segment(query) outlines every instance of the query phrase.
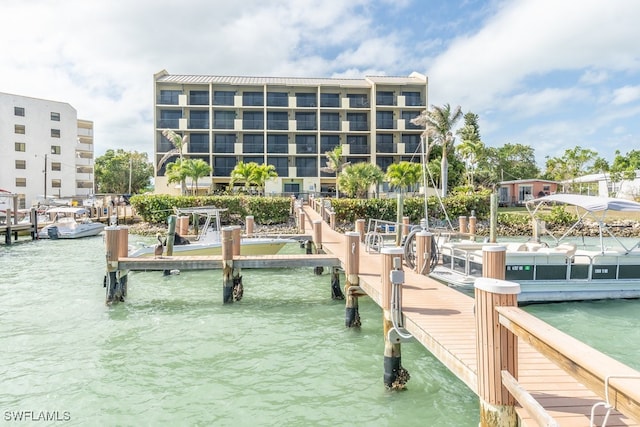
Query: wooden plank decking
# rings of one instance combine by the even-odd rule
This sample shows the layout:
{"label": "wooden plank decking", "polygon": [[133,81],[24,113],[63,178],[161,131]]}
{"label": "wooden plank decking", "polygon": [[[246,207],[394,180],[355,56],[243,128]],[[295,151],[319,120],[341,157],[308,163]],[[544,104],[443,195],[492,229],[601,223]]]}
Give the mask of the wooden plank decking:
{"label": "wooden plank decking", "polygon": [[[118,259],[118,268],[122,270],[141,271],[184,270],[201,270],[222,269],[222,255],[214,256],[181,256],[141,257],[130,258],[124,257]],[[253,256],[234,256],[234,266],[242,268],[286,268],[330,266],[340,266],[340,261],[335,255],[264,255],[259,257]]]}
{"label": "wooden plank decking", "polygon": [[[419,275],[405,268],[405,280],[402,299],[403,305],[404,325],[411,334],[473,391],[477,393],[476,333],[475,328],[474,299],[427,277]],[[550,361],[521,339],[518,339],[518,381],[545,409],[561,426],[589,426],[591,409],[596,403],[603,402],[601,398]],[[369,253],[361,245],[360,256],[360,286],[377,304],[381,306],[381,254]],[[344,235],[331,229],[327,223],[322,220],[322,250],[344,259],[346,252]],[[640,426],[640,424],[617,412],[612,412],[606,426]],[[308,206],[303,206],[307,219],[304,232],[313,233],[313,222],[321,219],[320,215]],[[536,426],[535,421],[521,408],[517,408],[522,426]],[[596,418],[596,425],[602,425],[602,415]],[[598,407],[596,414],[604,415],[604,408]]]}

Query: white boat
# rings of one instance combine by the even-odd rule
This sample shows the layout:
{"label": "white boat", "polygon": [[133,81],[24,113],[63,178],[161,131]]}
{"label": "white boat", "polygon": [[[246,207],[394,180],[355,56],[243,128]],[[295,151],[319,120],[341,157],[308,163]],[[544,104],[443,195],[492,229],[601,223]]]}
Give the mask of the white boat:
{"label": "white boat", "polygon": [[79,207],[56,207],[47,210],[46,214],[50,217],[52,222],[41,229],[38,233],[38,238],[43,239],[71,239],[95,236],[101,233],[104,229],[105,225],[101,223],[92,221],[88,216],[89,212],[87,209]]}
{"label": "white boat", "polygon": [[[174,242],[173,255],[180,256],[205,255],[221,255],[222,251],[221,236],[221,213],[227,210],[213,207],[198,207],[194,208],[175,208],[176,215],[195,215],[199,218],[205,218],[198,234],[192,241],[182,238]],[[240,255],[272,255],[278,253],[287,243],[298,243],[294,239],[275,237],[242,237],[240,247]],[[154,256],[157,245],[140,245],[130,247],[129,257],[139,257]],[[166,245],[166,241],[159,244]]]}
{"label": "white boat", "polygon": [[[556,194],[528,201],[526,205],[533,220],[537,220],[541,211],[546,207],[560,204],[574,206],[579,220],[559,237],[543,227],[543,231],[551,238],[551,248],[537,239],[502,244],[506,249],[506,264],[505,279],[521,284],[521,293],[518,297],[519,302],[540,302],[630,298],[640,298],[640,241],[630,247],[612,234],[605,220],[608,211],[640,212],[640,203],[627,200],[570,194]],[[439,247],[442,263],[432,269],[430,276],[452,285],[472,289],[476,278],[482,276],[482,263],[483,249],[488,243],[461,241],[444,243]],[[569,234],[586,219],[592,219],[599,227],[599,247],[591,249],[578,248],[575,242],[568,242]],[[616,244],[609,248],[604,244]]]}

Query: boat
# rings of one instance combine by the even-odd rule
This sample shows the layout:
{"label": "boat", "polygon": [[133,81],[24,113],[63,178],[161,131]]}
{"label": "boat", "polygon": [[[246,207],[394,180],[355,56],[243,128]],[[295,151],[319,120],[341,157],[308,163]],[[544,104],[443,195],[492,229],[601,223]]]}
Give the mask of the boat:
{"label": "boat", "polygon": [[54,207],[46,211],[47,216],[52,219],[50,223],[38,231],[38,238],[43,239],[72,239],[95,236],[101,233],[106,226],[102,223],[90,221],[89,212],[86,208],[78,207]]}
{"label": "boat", "polygon": [[[221,228],[221,214],[227,210],[226,208],[217,208],[209,206],[204,207],[184,208],[174,208],[175,213],[178,217],[187,215],[200,219],[204,218],[204,224],[200,226],[198,233],[192,240],[176,234],[173,247],[173,255],[180,256],[209,255],[222,255]],[[241,237],[240,255],[272,255],[278,253],[287,243],[298,243],[294,239],[278,237]],[[129,247],[129,257],[143,257],[156,256],[154,251],[159,246],[142,244]],[[166,241],[159,244],[166,245]]]}
{"label": "boat", "polygon": [[[519,241],[499,244],[506,248],[506,262],[505,279],[521,284],[521,291],[517,300],[522,303],[571,301],[626,298],[640,298],[640,241],[634,245],[626,244],[612,233],[606,221],[607,213],[611,211],[640,212],[640,203],[624,199],[570,194],[555,194],[527,201],[526,206],[534,224],[542,224],[536,230],[541,230],[547,237],[546,241],[535,234],[527,241]],[[472,289],[476,278],[482,277],[482,264],[483,250],[489,243],[460,240],[443,243],[439,248],[441,262],[431,270],[430,276],[442,282],[468,290]],[[578,220],[562,234],[549,231],[540,220],[540,213],[555,205],[571,206],[575,208]],[[598,225],[599,245],[592,248],[581,248],[569,238],[571,233],[583,224],[587,218]]]}

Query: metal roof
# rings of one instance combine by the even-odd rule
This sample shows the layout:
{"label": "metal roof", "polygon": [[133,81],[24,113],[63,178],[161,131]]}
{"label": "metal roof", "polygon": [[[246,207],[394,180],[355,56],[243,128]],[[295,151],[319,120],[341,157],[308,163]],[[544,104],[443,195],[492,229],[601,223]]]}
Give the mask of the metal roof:
{"label": "metal roof", "polygon": [[294,86],[331,86],[365,88],[370,88],[372,83],[381,84],[426,84],[426,81],[414,76],[397,77],[389,76],[368,76],[362,79],[336,78],[292,77],[265,77],[243,76],[188,75],[174,75],[164,72],[156,74],[156,82],[187,84],[204,84],[235,85],[239,86],[246,85],[271,85]]}

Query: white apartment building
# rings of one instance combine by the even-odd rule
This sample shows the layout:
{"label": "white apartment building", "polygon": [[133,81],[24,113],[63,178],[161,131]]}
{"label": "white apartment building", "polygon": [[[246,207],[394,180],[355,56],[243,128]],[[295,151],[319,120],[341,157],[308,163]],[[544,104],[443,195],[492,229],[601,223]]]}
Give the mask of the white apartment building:
{"label": "white apartment building", "polygon": [[212,175],[196,184],[204,190],[227,188],[229,175],[239,161],[274,165],[279,178],[267,182],[266,194],[331,193],[335,190],[335,174],[320,171],[326,164],[326,152],[341,144],[345,161],[353,163],[367,161],[380,166],[384,172],[390,164],[404,160],[420,162],[420,128],[409,122],[427,107],[427,77],[415,72],[405,77],[370,76],[360,79],[332,78],[289,78],[193,75],[172,75],[164,70],[154,75],[154,156],[156,193],[179,194],[179,186],[166,184],[165,169],[167,162],[175,160],[177,155],[160,165],[160,160],[175,147],[162,134],[163,130],[170,129],[188,138],[182,154],[186,158],[202,159],[213,167]]}
{"label": "white apartment building", "polygon": [[94,167],[93,121],[78,120],[76,110],[67,103],[3,93],[0,93],[0,189],[18,194],[18,208],[28,208],[47,199],[60,199],[83,198],[93,193]]}

